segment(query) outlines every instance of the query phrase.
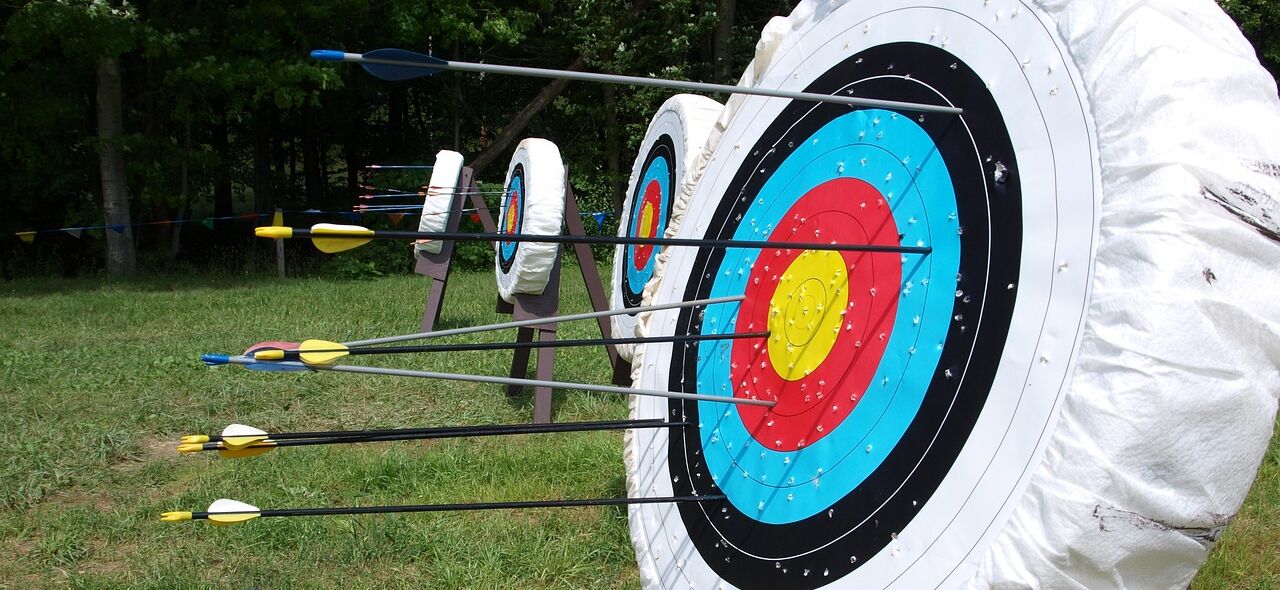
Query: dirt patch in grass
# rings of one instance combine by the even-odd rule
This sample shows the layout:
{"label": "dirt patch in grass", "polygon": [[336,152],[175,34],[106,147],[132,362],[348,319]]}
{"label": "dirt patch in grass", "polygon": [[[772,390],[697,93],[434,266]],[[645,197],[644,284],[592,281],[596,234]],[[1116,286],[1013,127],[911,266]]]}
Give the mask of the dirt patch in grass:
{"label": "dirt patch in grass", "polygon": [[177,456],[176,448],[177,444],[176,437],[168,436],[151,436],[139,442],[139,453],[116,463],[112,467],[118,471],[131,472],[139,470],[148,464],[154,462],[172,460]]}

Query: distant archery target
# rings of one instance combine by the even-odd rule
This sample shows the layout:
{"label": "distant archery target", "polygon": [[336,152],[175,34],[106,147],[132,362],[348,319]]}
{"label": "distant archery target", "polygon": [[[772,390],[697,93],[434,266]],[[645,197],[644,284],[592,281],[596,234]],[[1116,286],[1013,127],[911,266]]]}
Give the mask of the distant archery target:
{"label": "distant archery target", "polygon": [[[618,232],[619,237],[663,238],[673,218],[678,220],[683,214],[684,201],[677,199],[683,186],[696,180],[697,172],[695,162],[723,107],[720,103],[702,96],[681,94],[668,99],[654,115],[633,166]],[[632,308],[640,305],[644,287],[653,278],[660,247],[649,245],[618,245],[615,251],[611,303],[613,309]],[[634,336],[636,318],[632,314],[611,317],[615,335],[619,337]],[[631,358],[632,345],[619,345],[618,350],[625,360]]]}
{"label": "distant archery target", "polygon": [[[445,232],[448,220],[456,205],[455,198],[463,166],[463,156],[456,151],[442,150],[437,153],[423,204],[418,231],[423,232]],[[441,251],[442,243],[436,239],[424,244],[415,244],[415,250],[420,253],[436,254]]]}
{"label": "distant archery target", "polygon": [[[691,202],[679,237],[774,241],[776,248],[673,250],[654,294],[654,303],[745,293],[744,302],[652,314],[649,335],[769,332],[769,339],[646,345],[638,350],[639,386],[779,402],[772,409],[705,402],[636,400],[636,417],[688,420],[697,428],[634,434],[628,451],[630,492],[642,495],[725,494],[727,501],[632,509],[632,532],[646,586],[705,588],[934,587],[943,584],[1000,523],[1014,490],[1024,485],[1044,431],[1051,425],[1082,318],[1089,275],[1058,273],[1055,256],[1092,259],[1097,171],[1086,105],[1076,93],[1069,63],[1056,62],[1059,88],[1028,80],[1021,49],[1062,60],[1054,35],[1031,16],[1012,41],[980,23],[981,7],[925,6],[875,8],[852,2],[800,28],[781,47],[760,84],[795,90],[960,106],[963,117],[750,98],[733,117]],[[928,255],[788,249],[788,241],[928,246]]]}
{"label": "distant archery target", "polygon": [[[565,189],[564,167],[557,147],[547,140],[532,138],[522,141],[517,148],[510,165],[504,186],[498,222],[499,233],[513,235],[559,235],[563,224]],[[508,302],[513,301],[516,294],[541,294],[545,288],[559,251],[558,244],[542,242],[517,242],[503,240],[495,245],[495,264],[499,295]]]}

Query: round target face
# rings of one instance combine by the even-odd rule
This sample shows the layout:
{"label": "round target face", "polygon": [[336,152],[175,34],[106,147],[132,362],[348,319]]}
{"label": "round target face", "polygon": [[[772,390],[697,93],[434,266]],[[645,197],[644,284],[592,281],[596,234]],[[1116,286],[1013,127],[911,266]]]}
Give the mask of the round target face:
{"label": "round target face", "polygon": [[[676,184],[673,139],[664,133],[655,141],[644,162],[640,178],[631,197],[631,207],[626,215],[629,222],[627,236],[646,238],[663,237],[670,213],[673,188]],[[625,245],[623,259],[622,288],[621,292],[627,307],[639,306],[644,285],[652,278],[658,246],[641,244],[637,245]]]}
{"label": "round target face", "polygon": [[[637,416],[689,420],[697,428],[635,434],[630,477],[633,494],[724,495],[727,500],[633,509],[632,529],[649,584],[671,587],[814,588],[828,585],[917,588],[947,585],[1006,513],[1051,425],[1083,315],[1089,273],[1063,273],[1054,260],[1068,253],[1091,259],[1097,181],[1092,139],[1081,97],[1058,98],[1075,87],[1050,30],[1028,15],[1015,43],[1038,57],[1055,56],[1058,88],[1030,78],[1020,54],[977,16],[956,9],[913,6],[872,9],[856,2],[801,28],[783,46],[762,82],[781,88],[960,107],[960,116],[750,98],[731,121],[679,234],[710,239],[768,240],[776,248],[673,251],[656,302],[745,294],[742,303],[655,313],[650,326],[659,334],[769,333],[768,338],[679,345],[651,344],[640,349],[640,386],[777,402],[772,408],[704,402],[638,400]],[[929,254],[844,252],[787,248],[789,242],[924,246]],[[953,46],[947,36],[971,40]]]}
{"label": "round target face", "polygon": [[[505,189],[503,200],[499,215],[501,222],[499,233],[513,235],[521,233],[524,209],[524,169],[522,164],[517,164]],[[521,243],[512,241],[501,241],[498,248],[498,259],[499,267],[505,272],[510,272],[517,251]]]}
{"label": "round target face", "polygon": [[[508,170],[498,219],[499,233],[512,235],[519,234],[535,236],[560,234],[563,221],[565,198],[565,170],[557,147],[546,139],[531,138],[522,141],[517,147]],[[544,291],[559,252],[558,244],[545,242],[518,242],[505,240],[495,243],[495,271],[500,297],[511,303],[517,294],[539,294]]]}
{"label": "round target face", "polygon": [[[720,103],[702,96],[680,94],[667,100],[653,117],[633,166],[618,232],[618,237],[662,238],[671,227],[678,224],[688,200],[684,187],[696,181],[700,168],[696,163],[723,107]],[[654,278],[661,247],[649,245],[619,245],[615,250],[611,304],[613,309],[632,308],[641,305],[644,288]],[[632,314],[611,317],[614,333],[621,337],[631,337],[635,331],[636,318]],[[633,345],[620,345],[617,350],[624,359],[631,360]]]}

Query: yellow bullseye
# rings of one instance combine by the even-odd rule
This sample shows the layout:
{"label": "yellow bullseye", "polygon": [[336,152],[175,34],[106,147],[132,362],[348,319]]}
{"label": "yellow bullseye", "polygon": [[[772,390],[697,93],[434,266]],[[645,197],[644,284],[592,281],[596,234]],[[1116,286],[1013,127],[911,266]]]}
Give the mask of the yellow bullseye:
{"label": "yellow bullseye", "polygon": [[784,272],[770,301],[768,353],[773,367],[782,379],[792,381],[802,379],[818,367],[828,356],[838,337],[843,318],[842,313],[848,300],[848,276],[843,257],[835,251],[806,251],[798,256]]}
{"label": "yellow bullseye", "polygon": [[643,237],[645,238],[652,237],[650,229],[652,227],[654,215],[654,208],[651,203],[645,202],[642,207],[640,222],[637,229],[638,237]]}

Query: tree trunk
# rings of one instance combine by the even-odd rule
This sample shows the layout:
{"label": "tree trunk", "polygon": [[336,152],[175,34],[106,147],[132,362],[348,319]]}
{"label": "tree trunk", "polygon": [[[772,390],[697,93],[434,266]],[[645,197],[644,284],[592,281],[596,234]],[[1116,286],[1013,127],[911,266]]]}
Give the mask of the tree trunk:
{"label": "tree trunk", "polygon": [[272,187],[271,154],[271,122],[270,105],[263,103],[256,106],[253,113],[254,131],[254,209],[258,213],[270,212],[274,210],[274,203]]}
{"label": "tree trunk", "polygon": [[[222,117],[216,122],[212,131],[211,146],[217,157],[214,173],[214,216],[220,218],[233,216],[233,194],[230,170],[232,157],[230,151],[228,135],[229,131],[225,113],[226,108],[216,104],[214,109],[222,111]],[[215,226],[219,232],[232,224],[229,220],[217,220]]]}
{"label": "tree trunk", "polygon": [[724,83],[732,83],[735,79],[735,71],[733,67],[732,50],[729,44],[736,12],[736,0],[717,0],[717,26],[714,37],[713,46],[715,65],[714,74],[717,82]]}
{"label": "tree trunk", "polygon": [[130,217],[130,200],[127,188],[124,155],[120,144],[123,134],[122,78],[118,59],[109,57],[99,59],[97,66],[97,111],[100,167],[105,224],[109,226],[124,226],[123,231],[119,232],[109,228],[105,233],[107,245],[107,276],[112,279],[130,277],[136,275],[136,256]]}
{"label": "tree trunk", "polygon": [[[473,161],[472,167],[476,175],[480,174],[499,157],[524,130],[535,115],[551,103],[564,89],[570,81],[563,78],[557,78],[545,86],[520,112],[516,114],[490,146]],[[572,71],[582,70],[586,57],[581,55],[565,69]]]}
{"label": "tree trunk", "polygon": [[313,107],[306,107],[303,112],[302,149],[306,201],[309,208],[320,208],[323,202],[321,168],[319,161],[320,153],[315,126],[315,116]]}
{"label": "tree trunk", "polygon": [[403,155],[403,131],[405,126],[407,106],[405,90],[403,86],[398,85],[391,88],[388,95],[388,101],[387,154],[389,159],[397,159]]}
{"label": "tree trunk", "polygon": [[625,197],[626,181],[622,174],[620,162],[620,135],[616,112],[616,90],[613,85],[605,84],[602,88],[602,96],[605,113],[605,143],[607,155],[607,172],[611,189],[612,202],[614,211],[621,211]]}
{"label": "tree trunk", "polygon": [[[189,190],[189,174],[192,138],[191,129],[191,120],[184,122],[184,153],[180,171],[180,185],[182,205],[179,215],[179,220],[189,220],[191,215],[191,198]],[[181,250],[181,234],[184,223],[176,223],[172,226],[171,240],[168,255],[166,261],[166,272],[172,271]]]}

